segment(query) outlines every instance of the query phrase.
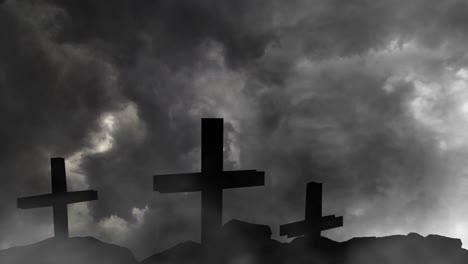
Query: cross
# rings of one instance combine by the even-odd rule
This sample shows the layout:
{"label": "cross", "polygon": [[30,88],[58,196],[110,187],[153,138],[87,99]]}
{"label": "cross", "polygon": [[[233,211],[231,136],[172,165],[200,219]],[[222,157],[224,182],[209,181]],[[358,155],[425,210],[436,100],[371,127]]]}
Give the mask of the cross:
{"label": "cross", "polygon": [[222,226],[222,205],[223,197],[222,193],[223,189],[247,187],[264,185],[264,172],[253,170],[227,171],[223,171],[223,119],[217,118],[203,118],[201,122],[202,123],[201,144],[201,173],[196,173],[157,175],[153,177],[154,190],[162,193],[189,192],[201,191],[201,225],[202,233],[201,237],[202,243],[209,243]]}
{"label": "cross", "polygon": [[52,190],[52,194],[47,194],[27,197],[19,198],[17,200],[17,207],[21,209],[26,209],[53,206],[53,213],[54,233],[55,237],[64,238],[69,238],[68,227],[68,215],[67,204],[93,200],[98,200],[98,192],[93,190],[83,191],[67,192],[67,188],[65,168],[65,163],[63,158],[51,158],[51,168]]}
{"label": "cross", "polygon": [[287,224],[280,226],[280,237],[285,235],[290,238],[305,235],[311,241],[316,241],[320,236],[321,231],[335,228],[343,226],[343,217],[335,217],[335,215],[330,215],[322,217],[322,184],[320,183],[311,182],[307,184],[305,220]]}

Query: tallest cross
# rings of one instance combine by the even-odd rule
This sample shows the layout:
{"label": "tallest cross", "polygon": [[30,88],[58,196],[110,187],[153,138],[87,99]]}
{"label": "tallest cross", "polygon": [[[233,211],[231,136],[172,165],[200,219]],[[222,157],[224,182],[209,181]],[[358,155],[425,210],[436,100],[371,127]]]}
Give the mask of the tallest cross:
{"label": "tallest cross", "polygon": [[264,172],[252,170],[234,171],[223,171],[223,119],[205,118],[202,121],[201,173],[197,173],[158,175],[154,176],[154,190],[163,193],[188,192],[201,191],[202,243],[210,242],[216,233],[222,226],[222,211],[223,197],[222,193],[223,189],[256,186],[264,185]]}

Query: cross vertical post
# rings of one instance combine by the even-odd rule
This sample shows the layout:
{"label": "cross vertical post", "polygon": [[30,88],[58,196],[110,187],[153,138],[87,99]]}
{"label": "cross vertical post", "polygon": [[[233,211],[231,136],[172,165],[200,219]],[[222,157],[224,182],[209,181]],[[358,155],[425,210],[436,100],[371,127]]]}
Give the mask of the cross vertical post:
{"label": "cross vertical post", "polygon": [[204,174],[203,180],[203,186],[201,194],[202,218],[202,243],[208,242],[214,235],[213,231],[221,228],[222,224],[222,206],[223,202],[222,187],[222,182],[218,179],[223,169],[223,119],[202,119],[202,133],[201,164],[201,173]]}
{"label": "cross vertical post", "polygon": [[306,191],[306,204],[305,217],[306,221],[311,222],[312,224],[308,226],[308,232],[311,237],[320,237],[321,230],[317,226],[313,224],[315,222],[319,222],[322,217],[322,185],[323,184],[319,183],[312,182],[307,184]]}
{"label": "cross vertical post", "polygon": [[[67,192],[67,188],[65,167],[65,163],[63,158],[51,158],[51,171],[52,189],[52,193],[58,195],[63,194]],[[54,232],[55,236],[62,238],[67,238],[69,233],[68,226],[68,205],[63,203],[53,205],[53,212]]]}

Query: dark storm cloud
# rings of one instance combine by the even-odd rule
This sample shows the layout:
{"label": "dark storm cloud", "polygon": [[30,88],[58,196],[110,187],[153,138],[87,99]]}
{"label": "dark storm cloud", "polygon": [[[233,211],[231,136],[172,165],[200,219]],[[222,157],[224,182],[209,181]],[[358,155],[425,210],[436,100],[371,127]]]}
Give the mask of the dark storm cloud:
{"label": "dark storm cloud", "polygon": [[[14,198],[18,195],[41,193],[49,191],[47,169],[49,156],[71,156],[82,151],[81,169],[90,187],[100,191],[100,200],[91,205],[92,223],[88,223],[95,236],[129,246],[141,257],[185,239],[197,239],[199,230],[199,194],[162,195],[151,191],[152,174],[199,170],[200,118],[208,116],[226,117],[226,167],[230,169],[254,168],[267,171],[267,187],[226,191],[226,219],[233,217],[272,225],[275,233],[279,224],[302,217],[305,183],[312,180],[325,182],[327,213],[345,214],[346,224],[335,237],[342,239],[366,231],[366,227],[395,230],[400,226],[418,228],[417,220],[438,208],[438,188],[444,188],[446,182],[438,176],[448,171],[433,134],[414,120],[411,105],[416,95],[413,79],[391,80],[407,68],[433,77],[442,75],[445,66],[459,67],[465,65],[466,15],[467,5],[461,1],[274,1],[69,1],[18,2],[8,1],[0,6],[0,80],[2,128],[0,135],[4,142],[0,151],[4,199],[1,204],[2,231],[9,229],[15,219]],[[102,128],[102,116],[113,116],[112,145],[107,151],[88,151]],[[408,52],[415,62],[389,52],[377,53],[388,48],[393,41],[396,49],[409,42],[429,52],[424,53]],[[40,210],[31,221],[43,226],[47,219],[46,212]],[[27,237],[19,241],[11,231],[2,243],[27,243]],[[137,215],[147,204],[148,210],[141,221]],[[440,51],[443,55],[432,58],[429,51]]]}
{"label": "dark storm cloud", "polygon": [[50,29],[56,25],[60,10],[10,1],[0,6],[0,88],[2,128],[0,134],[2,145],[0,152],[0,166],[2,170],[2,198],[0,210],[3,239],[10,240],[17,235],[4,232],[15,226],[12,222],[15,210],[15,196],[46,192],[50,190],[48,178],[48,160],[50,156],[62,155],[67,156],[79,147],[87,144],[89,132],[97,126],[96,122],[100,113],[113,108],[119,102],[115,95],[115,82],[108,80],[112,66],[101,60],[99,55],[85,48],[72,45],[61,45],[49,40],[53,33]]}
{"label": "dark storm cloud", "polygon": [[[8,100],[2,112],[7,125],[3,137],[7,143],[1,156],[8,154],[12,158],[2,160],[8,167],[23,161],[31,165],[22,169],[3,167],[6,174],[20,175],[18,180],[6,177],[18,191],[9,193],[4,208],[9,209],[4,215],[13,215],[14,197],[18,195],[48,192],[47,157],[59,155],[68,157],[90,144],[92,133],[99,129],[98,121],[103,113],[121,110],[121,95],[136,103],[140,120],[148,132],[144,142],[137,144],[126,138],[125,131],[119,131],[115,136],[115,146],[110,153],[93,155],[83,166],[90,178],[91,187],[100,189],[103,204],[97,205],[96,216],[97,220],[112,213],[129,218],[132,207],[142,205],[152,199],[152,192],[141,192],[141,186],[149,186],[151,172],[172,163],[171,168],[183,167],[178,158],[181,152],[192,149],[198,140],[197,135],[184,135],[173,143],[173,135],[180,131],[196,131],[200,121],[185,117],[178,123],[170,122],[167,112],[173,102],[190,96],[191,69],[200,63],[200,52],[208,39],[225,43],[225,54],[232,66],[237,67],[250,57],[260,56],[267,38],[265,34],[248,23],[241,27],[235,23],[237,16],[247,16],[241,6],[220,5],[216,13],[210,11],[212,3],[170,2],[144,2],[122,1],[114,3],[112,7],[90,1],[77,4],[70,1],[57,4],[52,2],[30,3],[8,3],[3,6],[4,17],[2,68],[2,98]],[[179,212],[172,217],[174,222],[178,216],[184,222]],[[182,117],[185,113],[176,113],[175,119]],[[180,75],[186,75],[188,80],[180,79]],[[43,210],[36,213],[46,215]],[[155,97],[159,89],[163,91]],[[169,231],[167,223],[164,228]]]}

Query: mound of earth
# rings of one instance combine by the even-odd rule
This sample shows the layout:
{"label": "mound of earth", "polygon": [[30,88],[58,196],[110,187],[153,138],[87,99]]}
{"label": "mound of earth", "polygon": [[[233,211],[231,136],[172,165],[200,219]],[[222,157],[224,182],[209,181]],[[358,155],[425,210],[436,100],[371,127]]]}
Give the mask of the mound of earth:
{"label": "mound of earth", "polygon": [[50,238],[31,245],[21,246],[11,248],[4,250],[0,250],[0,263],[5,264],[95,264],[134,264],[138,263],[131,251],[123,247],[105,243],[91,237],[75,237],[66,239],[54,238]]}

